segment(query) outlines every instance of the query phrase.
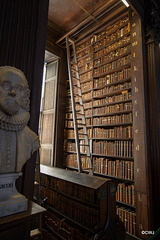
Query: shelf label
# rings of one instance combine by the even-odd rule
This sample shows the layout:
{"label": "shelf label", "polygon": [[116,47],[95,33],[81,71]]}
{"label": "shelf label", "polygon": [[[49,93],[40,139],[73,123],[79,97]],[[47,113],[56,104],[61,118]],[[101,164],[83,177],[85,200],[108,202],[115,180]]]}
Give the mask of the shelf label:
{"label": "shelf label", "polygon": [[133,47],[139,44],[138,43],[137,41],[133,42],[132,45]]}
{"label": "shelf label", "polygon": [[135,87],[135,93],[138,92],[138,89],[139,88]]}
{"label": "shelf label", "polygon": [[139,144],[138,144],[135,149],[137,150],[135,151],[139,151],[140,149],[140,148]]}
{"label": "shelf label", "polygon": [[135,100],[134,103],[137,104],[138,104],[138,100]]}
{"label": "shelf label", "polygon": [[136,111],[135,114],[136,117],[138,117],[138,111]]}
{"label": "shelf label", "polygon": [[133,32],[132,35],[134,38],[136,36],[136,32]]}
{"label": "shelf label", "polygon": [[134,23],[133,22],[132,27],[135,27],[136,25],[136,23]]}
{"label": "shelf label", "polygon": [[139,129],[136,129],[135,132],[137,135],[139,133]]}
{"label": "shelf label", "polygon": [[140,194],[138,194],[138,201],[141,202],[142,202],[142,199]]}
{"label": "shelf label", "polygon": [[135,65],[134,67],[134,71],[137,71],[137,67]]}
{"label": "shelf label", "polygon": [[135,51],[133,54],[134,59],[136,56]]}
{"label": "shelf label", "polygon": [[140,168],[137,168],[137,173],[140,173]]}

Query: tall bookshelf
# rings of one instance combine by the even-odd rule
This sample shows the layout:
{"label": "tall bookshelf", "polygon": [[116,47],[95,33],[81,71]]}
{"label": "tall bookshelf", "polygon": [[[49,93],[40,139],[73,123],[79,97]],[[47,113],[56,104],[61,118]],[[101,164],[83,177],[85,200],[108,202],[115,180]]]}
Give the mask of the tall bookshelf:
{"label": "tall bookshelf", "polygon": [[[137,194],[138,184],[135,180],[135,174],[137,180],[137,167],[140,157],[136,155],[139,145],[135,144],[135,138],[137,142],[137,136],[134,129],[137,125],[137,119],[135,118],[136,108],[135,96],[136,92],[135,80],[136,68],[134,62],[138,57],[135,59],[134,47],[136,47],[138,39],[140,39],[140,29],[135,34],[135,14],[127,13],[118,18],[109,25],[107,25],[88,38],[77,44],[76,48],[83,98],[86,119],[91,149],[94,172],[94,175],[111,178],[118,182],[116,198],[117,202],[117,213],[124,224],[127,232],[131,235],[141,235],[142,226],[141,222],[142,218],[139,213],[140,206],[137,202],[137,197],[139,200],[139,192]],[[68,128],[68,122],[73,120],[66,118],[65,141],[65,158],[64,167],[76,170],[77,166],[74,142],[74,130],[72,124],[72,129]],[[143,89],[141,85],[141,96],[143,99]],[[142,64],[141,56],[138,64]],[[142,105],[139,110],[143,112]],[[136,26],[140,26],[140,21]],[[136,218],[138,212],[138,222]],[[148,225],[144,223],[143,227]],[[143,85],[143,80],[140,84]],[[142,138],[142,145],[144,140]]]}

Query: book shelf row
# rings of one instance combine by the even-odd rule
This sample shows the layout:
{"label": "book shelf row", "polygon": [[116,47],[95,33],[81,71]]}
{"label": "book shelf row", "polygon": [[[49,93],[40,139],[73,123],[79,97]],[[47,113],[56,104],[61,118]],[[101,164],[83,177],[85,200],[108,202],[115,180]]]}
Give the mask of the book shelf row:
{"label": "book shelf row", "polygon": [[111,176],[123,179],[130,180],[134,180],[134,163],[133,161],[117,160],[113,160],[105,158],[99,157],[93,157],[93,166],[94,172],[109,176]]}
{"label": "book shelf row", "polygon": [[122,222],[124,223],[126,231],[130,233],[131,234],[135,235],[136,233],[136,215],[134,211],[132,211],[126,207],[118,206],[117,209],[117,213],[119,216]]}
{"label": "book shelf row", "polygon": [[[121,47],[109,52],[110,53],[106,53],[102,55],[98,58],[95,60],[94,61],[93,65],[94,67],[98,67],[100,65],[108,61],[111,61],[115,58],[119,57],[124,54],[128,52],[130,52],[130,47],[128,44],[127,46]],[[86,70],[88,70],[87,68]]]}
{"label": "book shelf row", "polygon": [[[115,127],[107,129],[103,128],[92,128],[94,129],[88,128],[87,133],[88,131],[88,136],[89,138],[100,139],[105,139],[110,140],[108,139],[115,140],[121,138],[125,140],[126,138],[130,138],[129,139],[133,137],[133,133],[132,126],[123,127],[121,126],[119,127]],[[65,132],[65,138],[74,138],[74,130],[68,129],[66,129]],[[72,125],[73,128],[73,121],[67,121],[66,128]]]}
{"label": "book shelf row", "polygon": [[94,68],[93,72],[93,76],[95,77],[101,74],[106,73],[109,71],[116,69],[129,63],[130,63],[131,59],[131,55],[130,54],[126,56],[118,59],[119,60],[113,61],[112,62],[107,64],[105,63],[102,64],[104,65],[96,68]]}
{"label": "book shelf row", "polygon": [[[122,81],[122,80],[126,81],[126,78],[129,78],[131,77],[131,68],[127,68],[119,71],[113,72],[115,73],[105,75],[104,77],[99,77],[101,78],[94,79],[94,88],[96,88],[104,86],[104,87],[109,84],[113,83],[113,84],[119,81],[123,82]],[[129,80],[131,79],[127,79]]]}
{"label": "book shelf row", "polygon": [[[90,41],[94,42],[93,43],[92,45],[88,45],[88,47],[86,47],[80,51],[77,50],[77,56],[78,60],[80,58],[86,57],[86,55],[87,55],[93,52],[93,51],[97,51],[103,47],[104,47],[118,41],[119,39],[123,37],[130,32],[130,24],[129,21],[127,25],[126,23],[125,26],[120,29],[119,30],[114,32],[109,35],[107,33],[106,37],[105,34],[101,40],[100,38],[97,42],[97,38],[95,35],[93,38],[92,37]],[[114,48],[112,45],[112,49],[116,48],[117,46],[118,45],[114,45]],[[110,47],[109,51],[111,49]]]}
{"label": "book shelf row", "polygon": [[105,37],[105,36],[110,34],[115,31],[122,26],[127,23],[129,19],[127,15],[125,18],[124,16],[124,18],[117,21],[113,24],[109,26],[108,26],[102,31],[98,33],[95,33],[94,35],[94,39],[92,38],[82,44],[77,46],[77,52],[79,52],[83,50],[85,48],[94,43],[92,42],[95,41],[95,42],[100,40]]}
{"label": "book shelf row", "polygon": [[88,238],[89,237],[85,236],[84,231],[81,230],[83,229],[79,229],[72,224],[73,225],[67,223],[66,219],[62,218],[59,217],[54,214],[50,213],[52,212],[48,212],[45,214],[44,221],[45,227],[51,231],[51,235],[50,238],[47,236],[48,232],[44,232],[43,235],[44,237],[46,236],[47,238],[43,238],[52,240],[52,237],[53,233],[56,234],[56,238],[54,236],[53,239],[55,239],[60,236],[60,239],[71,240],[69,239],[82,240],[87,240]]}
{"label": "book shelf row", "polygon": [[76,198],[82,201],[86,202],[90,204],[96,205],[97,203],[94,190],[90,188],[87,188],[81,185],[75,185],[74,183],[62,180],[63,179],[56,179],[44,174],[41,174],[41,184],[44,188],[46,187],[51,190],[56,191],[60,193],[62,193],[66,195],[70,198]]}
{"label": "book shelf row", "polygon": [[135,187],[132,183],[132,185],[125,184],[123,183],[119,183],[117,187],[116,198],[116,200],[130,205],[135,206]]}
{"label": "book shelf row", "polygon": [[119,91],[125,90],[125,89],[127,90],[131,88],[131,82],[129,81],[130,82],[125,82],[121,84],[111,85],[113,86],[104,86],[104,88],[97,90],[93,92],[93,97],[101,96],[100,97],[100,98],[105,97],[106,94],[111,93],[112,93],[113,96],[114,94],[114,92]]}
{"label": "book shelf row", "polygon": [[60,194],[55,191],[52,190],[45,187],[41,186],[42,198],[43,200],[47,195],[47,204],[58,210],[58,211],[63,213],[65,215],[73,219],[77,222],[89,228],[93,228],[92,229],[98,224],[99,220],[99,213],[98,209],[89,207],[90,206],[84,206],[84,204],[82,204]]}
{"label": "book shelf row", "polygon": [[133,142],[131,141],[111,141],[99,140],[101,141],[96,140],[94,141],[93,142],[93,153],[98,154],[109,155],[113,156],[128,157],[133,157]]}

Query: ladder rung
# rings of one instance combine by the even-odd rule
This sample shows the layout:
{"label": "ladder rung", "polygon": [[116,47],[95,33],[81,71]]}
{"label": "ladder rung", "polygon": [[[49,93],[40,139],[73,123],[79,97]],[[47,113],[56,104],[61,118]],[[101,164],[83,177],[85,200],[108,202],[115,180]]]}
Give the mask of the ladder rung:
{"label": "ladder rung", "polygon": [[88,134],[83,133],[79,133],[79,135],[85,135],[83,136],[88,135]]}
{"label": "ladder rung", "polygon": [[86,115],[84,113],[80,113],[76,111],[77,115]]}
{"label": "ladder rung", "polygon": [[80,87],[75,84],[73,84],[73,86],[79,88],[80,90]]}
{"label": "ladder rung", "polygon": [[71,62],[72,65],[78,65],[78,63],[74,61],[75,62]]}
{"label": "ladder rung", "polygon": [[81,170],[92,170],[92,168],[84,168]]}
{"label": "ladder rung", "polygon": [[77,123],[77,125],[86,126],[86,124],[82,123]]}
{"label": "ladder rung", "polygon": [[83,98],[82,97],[82,95],[76,94],[73,95],[76,96]]}
{"label": "ladder rung", "polygon": [[78,73],[79,72],[75,69],[71,69],[71,71]]}
{"label": "ladder rung", "polygon": [[80,78],[78,78],[73,76],[71,77],[80,81]]}
{"label": "ladder rung", "polygon": [[87,144],[78,144],[81,146],[88,146],[89,148],[89,145]]}
{"label": "ladder rung", "polygon": [[83,106],[79,101],[77,101],[79,102],[75,101],[76,104],[80,106]]}

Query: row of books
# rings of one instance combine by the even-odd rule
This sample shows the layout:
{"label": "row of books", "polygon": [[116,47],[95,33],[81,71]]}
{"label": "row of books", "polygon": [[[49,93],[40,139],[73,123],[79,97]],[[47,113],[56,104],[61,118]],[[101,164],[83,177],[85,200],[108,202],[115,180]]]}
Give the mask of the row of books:
{"label": "row of books", "polygon": [[121,127],[115,127],[107,129],[103,128],[93,128],[93,138],[132,138],[133,136],[133,127],[131,126],[124,127],[120,126]]}
{"label": "row of books", "polygon": [[117,213],[119,216],[122,222],[124,223],[126,231],[130,233],[131,234],[135,235],[136,233],[136,216],[135,212],[130,210],[130,209],[123,207],[117,207]]}
{"label": "row of books", "polygon": [[86,110],[85,111],[85,116],[92,116],[92,109],[88,109]]}
{"label": "row of books", "polygon": [[122,84],[118,84],[110,86],[105,87],[99,90],[94,91],[93,93],[93,97],[101,96],[109,93],[113,93],[113,95],[114,95],[116,91],[121,91],[127,89],[127,90],[131,88],[131,82],[129,81],[130,82],[125,82]]}
{"label": "row of books", "polygon": [[93,55],[91,54],[79,60],[77,58],[78,65],[79,67],[85,64],[87,63],[85,62],[93,61]]}
{"label": "row of books", "polygon": [[80,73],[86,71],[90,69],[93,69],[93,61],[89,61],[91,62],[86,63],[82,66],[79,67],[79,71]]}
{"label": "row of books", "polygon": [[128,185],[123,183],[119,183],[117,187],[116,198],[117,201],[123,202],[130,205],[135,206],[135,187],[132,183],[132,185]]}
{"label": "row of books", "polygon": [[132,121],[132,113],[128,113],[130,114],[123,114],[110,116],[100,117],[94,117],[93,120],[93,125],[99,125],[103,124],[101,125],[108,124],[116,124],[131,123]]}
{"label": "row of books", "polygon": [[[74,130],[70,129],[65,129],[64,134],[65,139],[68,138],[75,138],[75,135]],[[92,135],[92,129],[90,128],[87,129],[88,137],[90,137],[91,139]],[[84,133],[82,132],[79,130],[78,129],[79,137],[82,138],[84,138],[84,136],[81,137],[80,134],[80,133]]]}
{"label": "row of books", "polygon": [[95,228],[99,222],[99,213],[98,209],[95,209],[90,207],[67,198],[61,195],[59,195],[58,198],[58,210],[62,212],[71,218],[83,225],[89,228]]}
{"label": "row of books", "polygon": [[80,74],[80,81],[84,81],[84,80],[92,78],[92,74],[93,70],[91,70],[86,73]]}
{"label": "row of books", "polygon": [[117,40],[125,35],[130,32],[130,23],[127,23],[129,24],[118,30],[118,31],[104,37],[102,40],[98,41],[93,45],[88,45],[88,47],[85,47],[79,51],[77,49],[77,57],[78,59],[82,58],[86,56],[94,51],[98,51],[101,48]]}
{"label": "row of books", "polygon": [[88,99],[92,98],[92,92],[88,92],[90,93],[83,94],[82,97],[84,99]]}
{"label": "row of books", "polygon": [[92,106],[92,101],[88,102],[83,103],[84,109],[87,108],[91,108]]}
{"label": "row of books", "polygon": [[[65,158],[64,166],[66,167],[77,168],[78,168],[77,155],[75,154],[67,154]],[[89,163],[87,157],[83,156],[81,156],[82,168],[84,169],[89,168]]]}
{"label": "row of books", "polygon": [[49,232],[45,229],[42,229],[42,239],[49,240],[57,240],[57,237],[53,236],[53,233]]}
{"label": "row of books", "polygon": [[53,231],[57,233],[64,238],[69,240],[69,238],[70,240],[72,235],[73,237],[73,228],[67,224],[65,223],[67,222],[63,221],[57,217],[53,214],[49,212],[47,212],[44,217],[44,221],[45,227],[51,228]]}
{"label": "row of books", "polygon": [[101,48],[117,40],[125,35],[130,32],[130,23],[128,23],[128,24],[117,31],[113,33],[112,33],[109,35],[104,36],[101,40],[96,42],[94,45],[94,50],[96,51]]}
{"label": "row of books", "polygon": [[107,95],[107,97],[96,100],[93,101],[93,106],[95,106],[99,105],[112,103],[121,101],[128,100],[132,99],[132,95],[131,91],[127,90],[123,91],[121,91],[123,92],[117,95],[110,96],[108,97]]}
{"label": "row of books", "polygon": [[102,55],[106,54],[111,51],[116,49],[124,45],[129,43],[130,41],[130,36],[125,36],[127,37],[124,37],[118,41],[112,43],[106,46],[98,51],[98,48],[97,50],[94,54],[95,59],[96,58]]}
{"label": "row of books", "polygon": [[133,142],[131,141],[108,141],[102,140],[98,141],[96,140],[94,141],[93,142],[93,153],[96,154],[108,155],[112,156],[129,157],[133,157]]}
{"label": "row of books", "polygon": [[[114,71],[116,72],[109,74],[105,74],[107,75],[103,77],[98,79],[97,82],[95,79],[94,82],[94,88],[112,83],[131,77],[131,68],[127,68],[119,71]],[[92,70],[90,72],[84,73],[80,75],[80,80],[83,81],[89,79],[93,77]],[[107,70],[106,71],[105,65],[99,69],[95,69],[94,72],[97,72],[94,75],[95,77],[100,74],[103,73],[107,72],[109,69]],[[110,65],[110,70],[112,70],[112,66]],[[113,71],[115,69],[114,67]],[[129,59],[128,61],[130,61]]]}
{"label": "row of books", "polygon": [[[93,128],[93,130],[90,128],[87,129],[88,137],[91,138],[124,138],[133,138],[133,127],[131,126],[124,127],[120,126],[120,127],[106,128],[108,129],[104,128]],[[65,138],[73,138],[75,137],[74,130],[70,129],[66,130],[65,131]],[[66,127],[73,126],[73,121],[66,121],[70,123],[66,124]],[[80,135],[80,130],[79,133]]]}
{"label": "row of books", "polygon": [[77,52],[77,57],[78,59],[83,57],[93,52],[93,45],[92,45],[88,47],[83,49],[81,52]]}
{"label": "row of books", "polygon": [[45,187],[46,186],[61,193],[63,193],[86,202],[92,204],[97,204],[95,196],[95,192],[94,189],[90,188],[87,188],[81,185],[76,184],[71,182],[65,181],[61,179],[50,176],[43,174],[41,174],[41,185]]}
{"label": "row of books", "polygon": [[134,180],[134,165],[133,161],[117,160],[113,160],[105,158],[97,157],[93,157],[93,166],[94,172],[110,176],[115,177],[122,178],[128,180]]}
{"label": "row of books", "polygon": [[81,84],[81,90],[84,91],[89,90],[93,88],[93,81],[91,81]]}
{"label": "row of books", "polygon": [[85,48],[91,45],[92,44],[94,39],[92,38],[91,38],[87,41],[86,41],[83,43],[77,46],[76,45],[76,50],[77,52],[81,51]]}
{"label": "row of books", "polygon": [[[128,100],[132,99],[132,94],[130,90],[125,90],[123,91],[122,92],[122,93],[116,95],[110,96],[105,97],[97,100],[93,100],[93,107],[100,105],[106,104]],[[73,118],[73,114],[74,113],[68,111],[71,111],[72,111],[71,101],[69,101],[67,102],[66,111],[67,111],[69,112],[66,112],[66,118]],[[92,101],[88,102],[83,103],[84,109],[87,108],[92,108]],[[80,109],[79,105],[75,105],[77,111],[78,110]]]}
{"label": "row of books", "polygon": [[77,46],[76,47],[77,52],[81,51],[85,48],[88,47],[95,42],[104,37],[107,35],[108,35],[120,27],[124,24],[128,22],[129,19],[127,15],[126,17],[125,17],[122,19],[117,21],[113,24],[109,26],[104,30],[98,33],[99,34],[94,34],[94,36],[85,42]]}
{"label": "row of books", "polygon": [[[62,239],[69,240],[73,239],[76,240],[88,240],[88,239],[83,232],[82,234],[81,231],[73,226],[68,224],[66,220],[58,218],[57,216],[49,212],[47,212],[44,217],[44,221],[45,227],[50,229],[57,233],[60,236],[64,238]],[[48,235],[47,238],[43,238],[43,239],[48,240]]]}
{"label": "row of books", "polygon": [[[126,45],[128,46],[122,47],[112,51],[105,55],[101,55],[101,57],[95,60],[94,61],[94,67],[99,67],[97,66],[108,61],[110,61],[114,59],[115,58],[119,57],[124,54],[130,51],[130,45]],[[93,65],[92,66],[93,68]]]}
{"label": "row of books", "polygon": [[[93,116],[94,115],[99,114],[112,113],[120,111],[123,111],[132,110],[132,102],[126,102],[124,103],[115,104],[108,106],[101,107],[97,108],[99,107],[93,109]],[[91,115],[92,113],[92,112],[90,113]]]}
{"label": "row of books", "polygon": [[[75,142],[66,142],[68,143],[64,144],[64,151],[69,152],[76,152],[76,146]],[[86,153],[87,150],[85,146],[80,145],[80,153]],[[84,141],[84,140],[80,140],[80,144],[84,144],[83,145],[85,144]]]}
{"label": "row of books", "polygon": [[113,70],[117,68],[122,66],[131,62],[131,56],[130,54],[126,56],[118,59],[118,60],[112,62],[107,64],[104,64],[103,66],[97,67],[96,70],[95,68],[93,72],[94,76],[96,76],[100,74],[105,73],[111,70]]}
{"label": "row of books", "polygon": [[107,85],[107,84],[116,83],[118,81],[120,81],[124,79],[132,77],[131,76],[131,68],[128,68],[124,69],[120,71],[115,72],[111,74],[107,74],[106,76],[96,79],[94,79],[94,88],[95,88]]}
{"label": "row of books", "polygon": [[95,41],[97,41],[101,38],[105,36],[107,34],[112,33],[110,32],[114,31],[121,26],[127,22],[128,22],[129,19],[127,15],[125,18],[124,16],[124,18],[117,21],[113,24],[109,26],[104,30],[100,32],[96,35],[95,36]]}

